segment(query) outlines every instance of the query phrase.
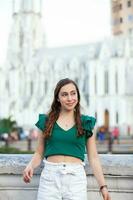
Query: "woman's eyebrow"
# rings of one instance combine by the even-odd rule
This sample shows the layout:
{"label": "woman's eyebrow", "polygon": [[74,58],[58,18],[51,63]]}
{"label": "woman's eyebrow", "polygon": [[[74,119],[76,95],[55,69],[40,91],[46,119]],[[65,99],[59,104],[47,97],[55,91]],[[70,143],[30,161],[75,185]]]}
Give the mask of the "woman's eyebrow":
{"label": "woman's eyebrow", "polygon": [[69,92],[63,91],[62,90],[61,94],[67,93]]}
{"label": "woman's eyebrow", "polygon": [[72,90],[72,91],[69,92],[71,93],[76,92],[76,90]]}
{"label": "woman's eyebrow", "polygon": [[[70,90],[70,94],[72,92],[76,92],[76,90],[72,90],[71,92]],[[63,91],[60,93],[67,93],[69,92]]]}
{"label": "woman's eyebrow", "polygon": [[73,91],[69,91],[72,92],[76,92],[76,90],[71,90]]}
{"label": "woman's eyebrow", "polygon": [[61,93],[68,93],[66,91],[62,91]]}

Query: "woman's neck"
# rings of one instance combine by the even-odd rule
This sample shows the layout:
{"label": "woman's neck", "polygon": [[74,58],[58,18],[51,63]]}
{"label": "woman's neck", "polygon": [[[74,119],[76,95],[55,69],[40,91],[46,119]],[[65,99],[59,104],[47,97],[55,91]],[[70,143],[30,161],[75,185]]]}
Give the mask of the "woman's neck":
{"label": "woman's neck", "polygon": [[69,117],[74,117],[74,110],[69,111],[65,110],[61,110],[60,112],[60,116]]}
{"label": "woman's neck", "polygon": [[72,127],[75,123],[74,109],[73,111],[64,111],[62,110],[59,115],[57,122],[63,127],[64,125],[64,129],[67,128],[67,130],[69,126],[69,128]]}

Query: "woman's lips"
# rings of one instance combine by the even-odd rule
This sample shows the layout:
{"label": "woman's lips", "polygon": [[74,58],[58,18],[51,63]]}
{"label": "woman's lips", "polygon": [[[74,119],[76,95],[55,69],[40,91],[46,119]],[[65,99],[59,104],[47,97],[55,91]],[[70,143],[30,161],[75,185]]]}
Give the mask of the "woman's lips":
{"label": "woman's lips", "polygon": [[75,103],[67,103],[69,104],[65,104],[68,106],[71,106]]}

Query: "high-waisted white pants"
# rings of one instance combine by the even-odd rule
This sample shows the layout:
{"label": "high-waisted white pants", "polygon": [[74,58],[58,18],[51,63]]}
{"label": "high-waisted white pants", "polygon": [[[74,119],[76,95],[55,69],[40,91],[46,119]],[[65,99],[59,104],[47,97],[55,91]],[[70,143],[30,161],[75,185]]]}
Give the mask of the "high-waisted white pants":
{"label": "high-waisted white pants", "polygon": [[87,181],[85,172],[83,164],[67,163],[54,163],[44,160],[45,165],[43,170],[41,174],[39,186],[37,200],[87,200]]}

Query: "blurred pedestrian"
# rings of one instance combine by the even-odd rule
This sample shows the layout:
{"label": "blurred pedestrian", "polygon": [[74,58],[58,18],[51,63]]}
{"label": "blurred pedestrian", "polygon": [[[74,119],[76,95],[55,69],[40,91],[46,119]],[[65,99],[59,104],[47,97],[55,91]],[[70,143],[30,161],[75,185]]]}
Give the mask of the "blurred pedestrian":
{"label": "blurred pedestrian", "polygon": [[105,130],[103,126],[101,127],[100,127],[97,134],[97,138],[99,142],[100,143],[104,143],[105,139]]}
{"label": "blurred pedestrian", "polygon": [[112,131],[113,144],[116,140],[117,145],[118,143],[119,145],[119,128],[115,126]]}

